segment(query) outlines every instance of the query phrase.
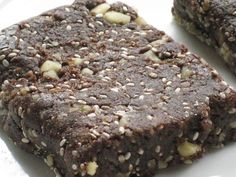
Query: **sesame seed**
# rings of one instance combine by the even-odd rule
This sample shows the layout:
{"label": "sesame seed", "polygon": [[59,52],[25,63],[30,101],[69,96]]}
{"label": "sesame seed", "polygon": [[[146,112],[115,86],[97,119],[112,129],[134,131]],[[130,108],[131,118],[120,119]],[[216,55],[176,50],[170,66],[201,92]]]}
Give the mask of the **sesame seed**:
{"label": "sesame seed", "polygon": [[110,135],[107,133],[105,132],[101,133],[108,138],[110,138]]}
{"label": "sesame seed", "polygon": [[32,50],[34,50],[34,48],[30,46],[28,47],[27,48],[27,49]]}
{"label": "sesame seed", "polygon": [[118,158],[118,159],[120,163],[124,163],[125,161],[125,157],[122,155],[121,154]]}
{"label": "sesame seed", "polygon": [[173,160],[174,157],[172,156],[168,156],[165,160],[165,162],[169,162]]}
{"label": "sesame seed", "polygon": [[21,141],[26,144],[28,144],[30,142],[29,139],[25,138],[22,138]]}
{"label": "sesame seed", "polygon": [[42,48],[46,49],[47,48],[47,44],[43,43],[42,46]]}
{"label": "sesame seed", "polygon": [[127,28],[125,29],[124,30],[124,31],[129,32],[133,31],[132,30]]}
{"label": "sesame seed", "polygon": [[182,90],[180,88],[176,88],[175,91],[177,93],[178,93]]}
{"label": "sesame seed", "polygon": [[[122,53],[121,56],[121,57],[126,58],[127,58],[127,54]],[[113,41],[112,40],[112,42],[113,42]]]}
{"label": "sesame seed", "polygon": [[128,59],[135,59],[135,56],[131,55],[127,56]]}
{"label": "sesame seed", "polygon": [[83,20],[77,20],[78,23],[83,23]]}
{"label": "sesame seed", "polygon": [[184,58],[186,56],[184,54],[178,53],[177,56],[179,58]]}
{"label": "sesame seed", "polygon": [[221,92],[220,95],[221,98],[223,99],[227,98],[226,97],[225,93]]}
{"label": "sesame seed", "polygon": [[25,22],[24,27],[28,28],[32,27],[28,24],[26,23]]}
{"label": "sesame seed", "polygon": [[4,85],[7,85],[11,83],[7,80],[4,80],[3,84],[4,82]]}
{"label": "sesame seed", "polygon": [[210,100],[209,98],[210,97],[206,97],[205,100],[205,101],[208,105]]}
{"label": "sesame seed", "polygon": [[35,31],[30,34],[35,35],[39,32]]}
{"label": "sesame seed", "polygon": [[69,8],[65,8],[65,9],[66,12],[70,12],[70,9]]}
{"label": "sesame seed", "polygon": [[91,23],[90,23],[87,25],[91,28],[95,28],[95,26]]}
{"label": "sesame seed", "polygon": [[216,135],[219,135],[222,131],[222,129],[220,128],[216,128],[215,131]]}
{"label": "sesame seed", "polygon": [[162,82],[165,83],[167,82],[167,79],[166,78],[162,78]]}
{"label": "sesame seed", "polygon": [[4,58],[7,56],[3,55],[0,55],[0,60],[6,59]]}
{"label": "sesame seed", "polygon": [[37,89],[37,87],[33,86],[29,86],[29,89],[32,91],[36,91]]}
{"label": "sesame seed", "polygon": [[86,116],[90,117],[96,117],[96,114],[95,113],[91,113]]}
{"label": "sesame seed", "polygon": [[73,28],[69,25],[67,25],[66,29],[67,31],[71,31],[72,29]]}
{"label": "sesame seed", "polygon": [[198,106],[199,104],[199,102],[197,101],[195,101],[194,106]]}
{"label": "sesame seed", "polygon": [[199,136],[199,132],[196,132],[193,137],[193,141],[196,141],[197,140]]}
{"label": "sesame seed", "polygon": [[125,156],[125,160],[129,160],[131,156],[131,153],[129,151]]}
{"label": "sesame seed", "polygon": [[115,34],[118,34],[118,32],[114,30],[110,31]]}
{"label": "sesame seed", "polygon": [[151,72],[150,74],[149,72],[149,76],[154,79],[158,77],[159,76],[155,73]]}
{"label": "sesame seed", "polygon": [[228,86],[228,85],[225,81],[221,81],[221,85],[222,84],[226,86]]}
{"label": "sesame seed", "polygon": [[41,144],[42,146],[47,147],[47,144],[46,143],[42,141]]}
{"label": "sesame seed", "polygon": [[75,164],[73,164],[72,167],[73,170],[78,170],[78,166]]}
{"label": "sesame seed", "polygon": [[89,133],[89,136],[90,134],[93,139],[97,139],[97,136],[91,133]]}
{"label": "sesame seed", "polygon": [[38,54],[36,54],[35,57],[39,58],[42,57]]}
{"label": "sesame seed", "polygon": [[139,98],[139,100],[143,100],[144,99],[144,95],[140,95]]}
{"label": "sesame seed", "polygon": [[110,90],[115,92],[119,92],[119,88],[111,88]]}
{"label": "sesame seed", "polygon": [[138,166],[140,162],[140,158],[139,158],[135,161],[135,165]]}
{"label": "sesame seed", "polygon": [[55,85],[50,84],[46,84],[45,87],[46,88],[50,89],[55,87],[53,86]]}
{"label": "sesame seed", "polygon": [[181,74],[177,74],[177,77],[180,78],[181,78]]}
{"label": "sesame seed", "polygon": [[96,21],[96,23],[102,26],[103,26],[103,23],[100,21]]}
{"label": "sesame seed", "polygon": [[184,112],[186,118],[188,118],[190,115],[191,114],[187,111]]}
{"label": "sesame seed", "polygon": [[132,171],[134,167],[133,166],[132,164],[129,164],[129,171]]}
{"label": "sesame seed", "polygon": [[59,154],[61,155],[59,156],[64,156],[64,148],[60,148]]}
{"label": "sesame seed", "polygon": [[60,173],[59,172],[55,167],[54,170],[53,170],[56,176],[57,177],[61,177]]}
{"label": "sesame seed", "polygon": [[5,67],[9,67],[9,63],[5,58],[2,62],[3,66]]}
{"label": "sesame seed", "polygon": [[72,96],[69,96],[69,99],[74,100],[76,100],[76,97]]}
{"label": "sesame seed", "polygon": [[172,83],[172,81],[169,81],[165,84],[167,85],[171,85]]}
{"label": "sesame seed", "polygon": [[193,163],[192,160],[186,160],[185,159],[184,164],[189,165]]}
{"label": "sesame seed", "polygon": [[157,153],[160,153],[161,149],[161,148],[158,144],[155,149],[156,154]]}
{"label": "sesame seed", "polygon": [[124,47],[121,47],[122,52],[123,51],[126,51],[127,53],[128,49]]}
{"label": "sesame seed", "polygon": [[148,120],[152,120],[153,118],[153,116],[149,115],[147,117]]}
{"label": "sesame seed", "polygon": [[19,84],[18,84],[14,87],[18,88],[23,87],[23,85]]}
{"label": "sesame seed", "polygon": [[92,133],[97,136],[100,136],[100,133],[95,130],[92,130]]}
{"label": "sesame seed", "polygon": [[138,151],[138,153],[139,155],[143,155],[144,154],[144,150],[140,148]]}
{"label": "sesame seed", "polygon": [[143,86],[146,84],[144,82],[140,82],[140,85]]}
{"label": "sesame seed", "polygon": [[126,13],[128,10],[129,9],[125,6],[123,6],[123,9]]}
{"label": "sesame seed", "polygon": [[236,108],[232,108],[227,112],[230,114],[235,114],[236,112]]}
{"label": "sesame seed", "polygon": [[60,147],[64,146],[67,140],[66,139],[62,139],[60,143]]}
{"label": "sesame seed", "polygon": [[123,134],[125,133],[125,128],[124,127],[120,127],[119,130],[120,133]]}
{"label": "sesame seed", "polygon": [[181,103],[185,106],[188,106],[190,104],[186,102]]}
{"label": "sesame seed", "polygon": [[73,156],[77,156],[78,155],[78,151],[77,150],[73,150],[72,153]]}
{"label": "sesame seed", "polygon": [[153,47],[152,47],[151,50],[155,53],[159,51],[155,48]]}
{"label": "sesame seed", "polygon": [[32,133],[33,137],[37,138],[38,136],[37,132],[35,131],[37,130],[32,130]]}
{"label": "sesame seed", "polygon": [[15,52],[11,53],[7,56],[10,58],[14,58],[13,57],[17,56],[17,53],[13,53]]}

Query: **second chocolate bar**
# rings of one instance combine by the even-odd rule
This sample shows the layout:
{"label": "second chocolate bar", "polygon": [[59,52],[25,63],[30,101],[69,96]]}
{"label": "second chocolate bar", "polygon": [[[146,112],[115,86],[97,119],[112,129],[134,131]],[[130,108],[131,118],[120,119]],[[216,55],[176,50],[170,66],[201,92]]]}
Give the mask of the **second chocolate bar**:
{"label": "second chocolate bar", "polygon": [[224,59],[226,63],[231,69],[235,74],[236,72],[236,30],[235,32],[236,26],[236,0],[175,0],[174,3],[173,13],[176,18],[177,22],[184,26],[189,32],[197,36],[200,40],[205,42],[209,45],[213,46],[216,50]]}

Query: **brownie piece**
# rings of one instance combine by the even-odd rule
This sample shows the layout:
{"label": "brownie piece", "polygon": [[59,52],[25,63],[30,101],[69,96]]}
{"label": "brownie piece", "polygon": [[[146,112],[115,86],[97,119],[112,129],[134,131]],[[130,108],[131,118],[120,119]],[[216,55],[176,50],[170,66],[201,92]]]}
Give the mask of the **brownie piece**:
{"label": "brownie piece", "polygon": [[133,9],[123,3],[108,4],[101,0],[79,0],[68,6],[63,6],[2,30],[0,36],[0,81],[1,85],[0,104],[0,125],[17,146],[44,159],[48,166],[54,170],[57,176],[72,177],[90,176],[99,177],[132,177],[139,176],[152,177],[159,169],[182,163],[190,163],[201,156],[211,146],[222,147],[225,143],[235,140],[236,131],[236,92],[201,58],[189,52],[184,46],[177,43],[164,33],[147,24]]}
{"label": "brownie piece", "polygon": [[235,74],[236,72],[236,37],[235,39],[236,33],[235,29],[236,27],[236,0],[174,0],[174,4],[173,13],[176,18],[177,22],[183,26],[191,33],[198,37],[201,41],[205,42],[209,45],[214,47],[219,54],[223,57],[226,63]]}

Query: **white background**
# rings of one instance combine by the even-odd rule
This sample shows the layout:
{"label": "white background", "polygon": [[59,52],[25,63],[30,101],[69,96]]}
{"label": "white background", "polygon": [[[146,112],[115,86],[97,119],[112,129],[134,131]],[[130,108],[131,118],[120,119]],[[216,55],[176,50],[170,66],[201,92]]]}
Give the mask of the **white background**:
{"label": "white background", "polygon": [[[140,13],[149,23],[166,32],[177,41],[186,45],[192,52],[196,53],[207,60],[212,66],[216,68],[229,83],[236,88],[236,78],[225,66],[221,58],[216,53],[216,52],[187,33],[183,29],[176,25],[172,18],[171,12],[172,0],[120,0],[136,7]],[[202,159],[189,166],[183,166],[176,168],[167,169],[159,173],[156,177],[236,177],[236,170],[235,166],[236,160],[236,144],[231,144],[221,150],[208,154]],[[44,165],[42,161],[29,154],[26,153],[15,147],[11,141],[0,131],[0,177],[54,177],[53,173]],[[46,10],[62,5],[70,4],[74,0],[0,0],[0,29],[4,28],[12,24],[39,14]]]}

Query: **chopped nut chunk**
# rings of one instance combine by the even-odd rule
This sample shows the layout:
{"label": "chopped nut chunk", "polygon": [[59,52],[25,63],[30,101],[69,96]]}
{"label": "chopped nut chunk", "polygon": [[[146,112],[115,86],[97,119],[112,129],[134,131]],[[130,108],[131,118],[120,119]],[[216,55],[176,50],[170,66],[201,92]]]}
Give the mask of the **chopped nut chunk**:
{"label": "chopped nut chunk", "polygon": [[158,62],[162,60],[151,50],[150,50],[145,53],[143,54],[150,59],[155,62]]}
{"label": "chopped nut chunk", "polygon": [[[195,162],[210,146],[223,147],[225,143],[231,142],[236,136],[234,116],[236,118],[236,92],[203,59],[187,50],[185,46],[177,43],[163,32],[146,23],[133,8],[120,2],[109,5],[103,0],[75,0],[73,4],[58,8],[10,27],[0,32],[0,126],[18,147],[42,157],[47,165],[53,170],[57,176],[78,177],[139,177],[152,176],[157,170],[177,164]],[[227,52],[230,46],[227,42],[235,40],[228,31],[227,40],[223,52]],[[201,8],[201,14],[206,12]]]}
{"label": "chopped nut chunk", "polygon": [[139,17],[136,18],[135,21],[138,25],[147,25],[147,23],[143,18],[139,16]]}
{"label": "chopped nut chunk", "polygon": [[87,174],[91,176],[94,176],[96,173],[98,166],[99,165],[95,162],[89,162],[87,166]]}
{"label": "chopped nut chunk", "polygon": [[131,17],[127,15],[126,15],[119,12],[112,11],[105,13],[104,18],[107,21],[111,23],[118,24],[122,24],[124,25],[130,22],[131,21]]}
{"label": "chopped nut chunk", "polygon": [[187,142],[185,142],[182,144],[178,146],[178,151],[181,156],[185,157],[189,157],[195,155],[199,152],[201,151],[201,147],[198,145],[190,143],[186,141]]}
{"label": "chopped nut chunk", "polygon": [[98,6],[91,10],[91,13],[98,14],[105,14],[111,7],[108,3],[104,3],[99,5]]}

